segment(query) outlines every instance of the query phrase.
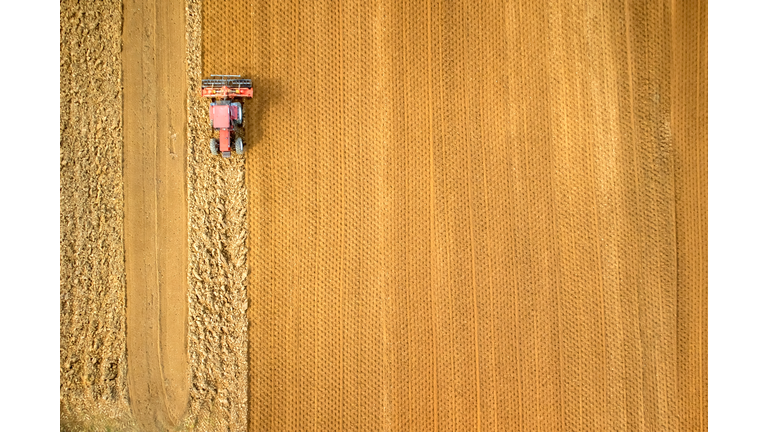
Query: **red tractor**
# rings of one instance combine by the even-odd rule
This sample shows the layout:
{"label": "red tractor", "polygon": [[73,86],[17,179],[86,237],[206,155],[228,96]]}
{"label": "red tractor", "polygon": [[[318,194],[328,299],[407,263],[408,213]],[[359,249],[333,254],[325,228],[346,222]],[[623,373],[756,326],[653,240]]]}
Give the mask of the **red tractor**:
{"label": "red tractor", "polygon": [[[211,79],[203,79],[201,93],[202,97],[213,99],[209,108],[210,126],[219,132],[219,137],[210,139],[210,149],[212,154],[217,155],[220,151],[224,158],[229,158],[231,154],[231,139],[236,126],[242,126],[243,118],[243,110],[242,103],[233,101],[236,98],[252,98],[254,94],[251,79],[241,79],[239,75],[211,75]],[[244,146],[242,138],[238,136],[233,143],[237,154],[243,154]]]}

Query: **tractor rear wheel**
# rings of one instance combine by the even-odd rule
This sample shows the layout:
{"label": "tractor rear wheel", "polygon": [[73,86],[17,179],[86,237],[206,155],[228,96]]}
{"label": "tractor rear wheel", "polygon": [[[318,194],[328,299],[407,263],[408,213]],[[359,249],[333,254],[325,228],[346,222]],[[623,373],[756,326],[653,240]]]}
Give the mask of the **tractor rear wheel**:
{"label": "tractor rear wheel", "polygon": [[243,108],[241,103],[239,102],[233,102],[232,105],[237,107],[237,117],[234,122],[238,125],[242,125],[243,121]]}
{"label": "tractor rear wheel", "polygon": [[235,145],[236,153],[241,155],[244,151],[244,145],[242,139],[243,138],[238,137],[235,142]]}
{"label": "tractor rear wheel", "polygon": [[214,138],[213,137],[210,141],[210,149],[212,154],[214,155],[218,155],[218,143],[216,139]]}

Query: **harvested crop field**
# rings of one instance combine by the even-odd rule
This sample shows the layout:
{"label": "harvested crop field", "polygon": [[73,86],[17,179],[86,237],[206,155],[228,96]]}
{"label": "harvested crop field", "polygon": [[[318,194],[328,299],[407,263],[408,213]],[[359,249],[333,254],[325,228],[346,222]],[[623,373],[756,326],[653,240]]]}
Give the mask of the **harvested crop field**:
{"label": "harvested crop field", "polygon": [[[707,430],[707,6],[670,0],[653,3],[567,2],[302,2],[258,0],[129,0],[61,3],[61,430],[527,430]],[[240,74],[253,80],[255,97],[244,102],[246,153],[226,160],[210,154],[207,103],[199,97],[200,78],[213,74]]]}
{"label": "harvested crop field", "polygon": [[61,89],[60,110],[61,198],[60,241],[60,373],[61,423],[64,430],[81,430],[89,426],[103,429],[112,425],[130,425],[127,382],[125,276],[124,254],[122,153],[123,147],[122,62],[120,38],[122,23],[121,1],[102,0],[84,3],[73,1],[61,1],[61,50],[60,71]]}

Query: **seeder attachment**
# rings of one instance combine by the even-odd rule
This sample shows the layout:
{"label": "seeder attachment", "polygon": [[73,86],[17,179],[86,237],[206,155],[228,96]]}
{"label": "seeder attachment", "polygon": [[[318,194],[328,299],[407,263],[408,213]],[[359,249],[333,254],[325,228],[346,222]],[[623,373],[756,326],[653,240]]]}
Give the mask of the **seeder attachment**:
{"label": "seeder attachment", "polygon": [[253,98],[253,88],[251,79],[243,79],[238,75],[211,75],[212,78],[202,80],[201,96],[208,98],[217,99],[221,98],[226,99],[241,97]]}

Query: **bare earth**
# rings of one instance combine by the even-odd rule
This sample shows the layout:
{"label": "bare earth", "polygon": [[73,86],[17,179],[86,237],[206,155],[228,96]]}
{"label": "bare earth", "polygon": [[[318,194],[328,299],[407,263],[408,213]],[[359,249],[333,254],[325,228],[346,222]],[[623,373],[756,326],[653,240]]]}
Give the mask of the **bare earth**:
{"label": "bare earth", "polygon": [[186,334],[187,302],[187,206],[185,186],[186,182],[186,85],[185,50],[186,42],[185,1],[126,0],[123,4],[124,17],[123,38],[124,111],[125,125],[124,134],[125,248],[126,252],[128,383],[132,412],[143,431],[169,428],[179,423],[187,408],[189,391]]}

